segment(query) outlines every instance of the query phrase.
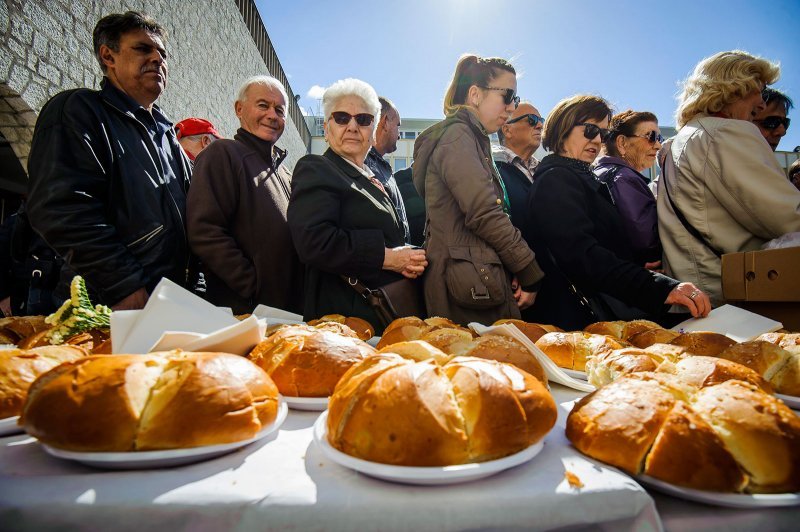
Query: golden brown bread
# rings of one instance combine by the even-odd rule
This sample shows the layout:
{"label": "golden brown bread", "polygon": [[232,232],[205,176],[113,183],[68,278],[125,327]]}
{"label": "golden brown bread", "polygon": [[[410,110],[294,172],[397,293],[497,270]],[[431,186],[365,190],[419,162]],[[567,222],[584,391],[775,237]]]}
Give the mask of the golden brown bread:
{"label": "golden brown bread", "polygon": [[30,386],[39,376],[62,363],[80,358],[89,355],[83,348],[72,346],[47,346],[26,350],[15,349],[0,351],[0,419],[17,416],[21,413]]}
{"label": "golden brown bread", "polygon": [[723,351],[737,342],[722,334],[711,332],[702,332],[695,332],[683,333],[668,343],[670,344],[685,347],[687,352],[695,355],[716,356]]}
{"label": "golden brown bread", "polygon": [[544,369],[533,354],[524,346],[512,338],[496,335],[486,335],[473,340],[468,347],[457,355],[474,357],[511,364],[523,370],[537,379],[546,386],[548,381]]}
{"label": "golden brown bread", "polygon": [[659,371],[672,373],[677,376],[684,382],[698,388],[703,388],[721,383],[730,380],[737,380],[749,383],[767,393],[772,393],[772,386],[756,372],[749,368],[740,364],[716,357],[696,356],[689,356],[683,357],[673,364],[667,363],[658,367]]}
{"label": "golden brown bread", "polygon": [[[104,328],[102,329],[92,329],[84,332],[78,333],[66,339],[63,343],[57,345],[72,345],[81,347],[94,354],[111,354],[110,333],[110,329]],[[49,335],[51,327],[48,327],[33,334],[25,338],[19,342],[20,349],[29,349],[51,345]]]}
{"label": "golden brown bread", "polygon": [[379,349],[398,342],[422,339],[423,335],[432,331],[440,329],[453,329],[462,331],[473,337],[475,336],[470,330],[459,325],[446,318],[438,317],[433,317],[423,320],[417,317],[408,317],[398,318],[388,325],[377,345]]}
{"label": "golden brown bread", "polygon": [[548,332],[553,332],[553,331],[546,329],[545,326],[535,323],[531,323],[515,319],[502,319],[495,322],[493,325],[510,324],[515,326],[534,343],[539,340],[539,338]]}
{"label": "golden brown bread", "polygon": [[256,346],[247,357],[267,372],[274,381],[282,395],[294,397],[326,397],[332,394],[337,382],[352,365],[360,361],[364,356],[375,353],[375,349],[359,339],[346,337],[332,332],[302,325],[295,325],[282,328]]}
{"label": "golden brown bread", "polygon": [[751,384],[737,380],[729,380],[699,388],[692,387],[674,375],[663,373],[636,373],[624,376],[580,400],[567,418],[566,434],[576,448],[587,455],[617,466],[632,474],[645,473],[655,478],[690,488],[731,492],[774,492],[800,490],[800,419],[781,402]]}
{"label": "golden brown bread", "polygon": [[794,353],[783,348],[778,345],[764,341],[757,340],[733,345],[720,353],[719,357],[745,366],[753,370],[770,382],[776,392],[791,395],[800,395],[800,352]]}
{"label": "golden brown bread", "polygon": [[536,342],[536,346],[560,367],[582,371],[585,371],[587,360],[602,353],[624,347],[621,343],[609,336],[584,332],[552,332],[544,335]]}
{"label": "golden brown bread", "polygon": [[654,352],[644,349],[627,347],[601,353],[587,361],[586,366],[587,378],[590,383],[599,388],[608,384],[622,375],[631,373],[656,371],[664,361],[676,361],[679,355],[668,352]]}
{"label": "golden brown bread", "polygon": [[389,464],[415,466],[442,466],[489,460],[515,453],[539,441],[555,425],[556,407],[551,395],[537,379],[510,365],[469,357],[457,357],[442,367],[432,360],[416,362],[391,354],[379,354],[367,358],[353,368],[343,377],[330,401],[327,426],[328,440],[333,447],[358,458]]}
{"label": "golden brown bread", "polygon": [[759,336],[756,340],[766,341],[794,353],[800,354],[800,333],[782,333],[776,332],[774,333],[766,333]]}
{"label": "golden brown bread", "polygon": [[357,337],[362,340],[366,341],[373,337],[375,332],[374,328],[370,323],[363,319],[356,317],[347,317],[340,314],[332,314],[330,315],[325,315],[318,319],[309,321],[308,324],[312,326],[316,326],[328,322],[343,324],[356,333]]}
{"label": "golden brown bread", "polygon": [[638,319],[640,320],[598,322],[591,324],[584,328],[584,332],[611,336],[619,340],[628,341],[633,336],[645,331],[664,329],[658,324],[648,320]]}
{"label": "golden brown bread", "polygon": [[314,328],[320,330],[324,330],[348,337],[361,339],[355,331],[343,323],[332,321],[322,321],[313,325]]}
{"label": "golden brown bread", "polygon": [[451,328],[436,328],[423,333],[419,336],[419,340],[424,341],[451,355],[463,353],[473,341],[474,337],[471,333],[461,329]]}
{"label": "golden brown bread", "polygon": [[126,451],[183,448],[235,442],[250,438],[277,417],[278,391],[265,372],[243,357],[222,353],[185,353],[175,352],[140,355],[90,356],[62,364],[41,376],[31,386],[20,423],[26,431],[48,445],[74,451]]}
{"label": "golden brown bread", "polygon": [[452,355],[447,354],[438,348],[423,340],[412,340],[414,341],[399,342],[383,348],[377,353],[389,353],[396,354],[409,359],[417,361],[422,361],[432,359],[441,365],[447,363],[452,357]]}
{"label": "golden brown bread", "polygon": [[631,345],[640,348],[646,348],[656,343],[665,344],[670,342],[680,335],[680,333],[668,329],[658,328],[653,328],[636,333],[627,338]]}
{"label": "golden brown bread", "polygon": [[51,328],[51,325],[45,323],[45,316],[8,316],[0,319],[0,343],[5,343],[17,345],[25,338],[40,332]]}

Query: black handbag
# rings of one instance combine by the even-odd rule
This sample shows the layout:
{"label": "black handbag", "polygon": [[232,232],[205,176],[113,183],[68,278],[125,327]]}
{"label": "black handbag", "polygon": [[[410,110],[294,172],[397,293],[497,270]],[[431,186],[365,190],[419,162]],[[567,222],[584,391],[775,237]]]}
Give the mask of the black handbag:
{"label": "black handbag", "polygon": [[401,279],[372,290],[356,278],[342,276],[342,279],[362,296],[374,311],[383,327],[387,326],[395,319],[408,316],[416,316],[422,318],[426,315],[419,282],[406,278]]}

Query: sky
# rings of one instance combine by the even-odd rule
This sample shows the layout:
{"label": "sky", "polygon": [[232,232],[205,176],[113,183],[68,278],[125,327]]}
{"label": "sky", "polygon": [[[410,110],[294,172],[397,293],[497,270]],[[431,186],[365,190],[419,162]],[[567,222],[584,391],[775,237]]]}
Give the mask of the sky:
{"label": "sky", "polygon": [[[369,82],[379,94],[392,99],[403,118],[443,118],[442,99],[460,54],[470,52],[486,57],[497,56],[511,60],[518,72],[518,94],[546,115],[560,99],[579,93],[603,95],[618,111],[629,109],[655,112],[661,125],[672,125],[680,83],[701,59],[723,50],[740,49],[781,64],[781,79],[774,85],[792,97],[800,108],[800,0],[725,1],[711,0],[622,1],[548,0],[386,0],[290,1],[256,0],[259,11],[294,93],[302,96],[299,103],[310,115],[318,112],[322,90],[339,79],[353,77]],[[790,109],[789,117],[796,121],[778,147],[789,152],[800,144],[800,110]]]}

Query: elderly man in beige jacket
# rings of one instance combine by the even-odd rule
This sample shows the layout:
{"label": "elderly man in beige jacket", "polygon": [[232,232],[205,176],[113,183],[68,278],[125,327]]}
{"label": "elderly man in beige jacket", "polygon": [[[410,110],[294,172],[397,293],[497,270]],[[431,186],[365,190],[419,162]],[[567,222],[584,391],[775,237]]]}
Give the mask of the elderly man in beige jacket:
{"label": "elderly man in beige jacket", "polygon": [[774,83],[779,75],[779,68],[770,62],[739,51],[719,53],[700,62],[685,83],[677,113],[678,134],[664,146],[659,158],[664,174],[659,184],[657,204],[660,236],[664,250],[664,267],[668,275],[694,283],[709,295],[715,307],[724,302],[721,285],[721,254],[760,249],[765,242],[789,232],[800,231],[800,192],[791,185],[776,160],[771,149],[752,120],[765,106],[761,93],[767,84]]}

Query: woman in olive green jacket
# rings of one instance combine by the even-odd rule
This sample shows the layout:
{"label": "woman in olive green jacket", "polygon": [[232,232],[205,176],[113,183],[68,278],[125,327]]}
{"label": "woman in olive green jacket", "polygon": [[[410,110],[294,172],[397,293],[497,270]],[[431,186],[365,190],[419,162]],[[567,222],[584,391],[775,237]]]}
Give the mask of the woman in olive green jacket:
{"label": "woman in olive green jacket", "polygon": [[425,247],[429,264],[423,279],[428,314],[446,317],[463,324],[473,321],[490,324],[500,318],[519,318],[521,309],[533,304],[537,286],[543,275],[532,252],[509,219],[508,202],[503,183],[492,160],[489,137],[503,125],[518,104],[515,70],[506,60],[465,55],[460,59],[445,99],[445,120],[423,132],[414,145],[413,182],[426,203],[428,220]]}

